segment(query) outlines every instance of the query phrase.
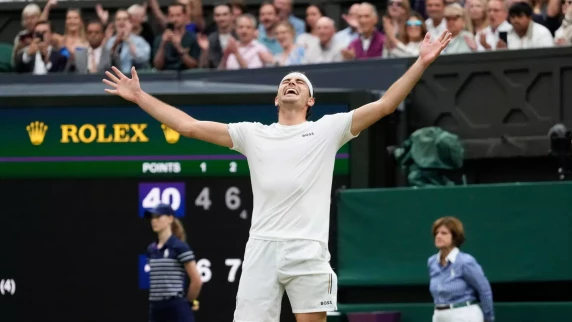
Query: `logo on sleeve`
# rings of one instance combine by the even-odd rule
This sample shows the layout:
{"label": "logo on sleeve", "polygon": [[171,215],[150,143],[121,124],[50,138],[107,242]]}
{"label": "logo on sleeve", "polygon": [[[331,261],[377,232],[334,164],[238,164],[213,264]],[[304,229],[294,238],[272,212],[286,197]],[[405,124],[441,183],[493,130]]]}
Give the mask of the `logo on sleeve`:
{"label": "logo on sleeve", "polygon": [[312,136],[315,134],[313,132],[309,132],[309,133],[302,134],[302,137],[307,137]]}

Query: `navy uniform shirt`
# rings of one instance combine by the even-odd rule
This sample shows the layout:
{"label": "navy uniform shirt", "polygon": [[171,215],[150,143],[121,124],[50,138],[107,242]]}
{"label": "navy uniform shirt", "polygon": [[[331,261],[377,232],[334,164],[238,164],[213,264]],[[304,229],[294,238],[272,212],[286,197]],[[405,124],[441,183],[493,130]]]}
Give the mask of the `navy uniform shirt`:
{"label": "navy uniform shirt", "polygon": [[187,244],[176,237],[172,235],[161,248],[157,248],[157,242],[150,244],[147,249],[147,253],[150,277],[149,301],[159,301],[184,297],[186,293],[184,287],[187,275],[184,265],[188,262],[196,260],[194,254]]}

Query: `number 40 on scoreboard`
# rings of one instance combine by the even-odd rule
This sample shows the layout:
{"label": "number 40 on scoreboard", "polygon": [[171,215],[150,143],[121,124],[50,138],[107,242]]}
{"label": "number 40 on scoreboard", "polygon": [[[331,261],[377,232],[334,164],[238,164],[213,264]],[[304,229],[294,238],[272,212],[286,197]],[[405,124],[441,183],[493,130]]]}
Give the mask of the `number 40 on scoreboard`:
{"label": "number 40 on scoreboard", "polygon": [[185,217],[185,182],[171,182],[169,183],[139,183],[139,216],[143,217],[146,209],[152,208],[161,203],[165,203],[171,205],[177,218]]}

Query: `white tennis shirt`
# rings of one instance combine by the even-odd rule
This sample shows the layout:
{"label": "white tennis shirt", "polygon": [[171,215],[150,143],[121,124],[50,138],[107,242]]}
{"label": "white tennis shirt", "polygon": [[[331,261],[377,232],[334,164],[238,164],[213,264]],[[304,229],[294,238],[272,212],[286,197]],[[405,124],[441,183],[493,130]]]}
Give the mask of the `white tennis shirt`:
{"label": "white tennis shirt", "polygon": [[275,123],[268,125],[245,122],[228,124],[229,132],[233,142],[233,149],[246,156],[250,171],[253,196],[253,208],[250,238],[274,240],[309,239],[327,243],[329,234],[330,199],[335,159],[338,150],[354,136],[350,133],[353,111],[328,115],[315,122],[309,121],[295,126],[286,126]]}

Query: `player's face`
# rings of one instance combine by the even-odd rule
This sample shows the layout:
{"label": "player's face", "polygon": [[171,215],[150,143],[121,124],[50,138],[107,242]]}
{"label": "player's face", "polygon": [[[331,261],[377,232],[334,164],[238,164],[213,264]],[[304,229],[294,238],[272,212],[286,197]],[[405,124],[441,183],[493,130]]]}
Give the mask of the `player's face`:
{"label": "player's face", "polygon": [[278,92],[277,98],[279,103],[293,103],[301,101],[308,101],[310,97],[309,88],[304,80],[297,77],[285,78],[280,85]]}
{"label": "player's face", "polygon": [[155,233],[159,233],[167,229],[169,229],[172,223],[173,219],[171,216],[162,215],[160,216],[153,216],[151,220],[151,224],[152,228]]}
{"label": "player's face", "polygon": [[452,235],[450,230],[446,227],[442,226],[437,229],[435,236],[435,247],[439,249],[448,248],[452,246]]}

